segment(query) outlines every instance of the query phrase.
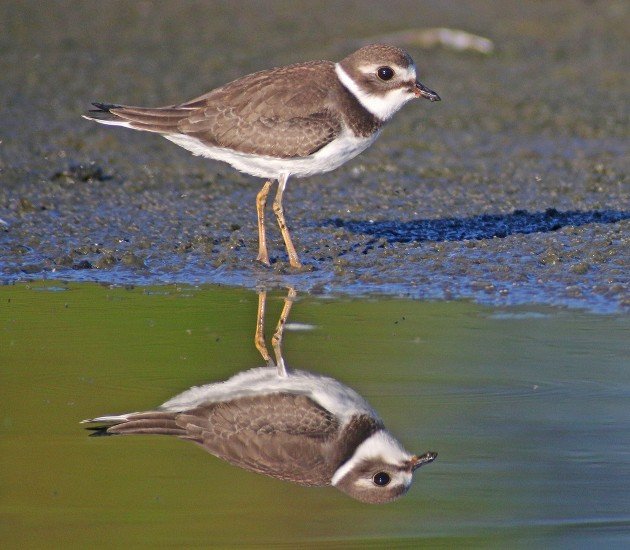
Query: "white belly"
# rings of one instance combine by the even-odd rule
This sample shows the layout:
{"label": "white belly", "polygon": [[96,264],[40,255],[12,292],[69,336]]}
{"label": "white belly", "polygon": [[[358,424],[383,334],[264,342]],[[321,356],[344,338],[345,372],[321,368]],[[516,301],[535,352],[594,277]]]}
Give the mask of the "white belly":
{"label": "white belly", "polygon": [[278,179],[281,175],[285,176],[304,177],[333,170],[359,154],[372,144],[381,132],[379,131],[366,138],[357,138],[348,133],[342,134],[339,138],[308,157],[296,158],[280,158],[242,153],[224,148],[208,146],[196,138],[182,134],[164,135],[165,138],[190,151],[194,154],[228,163],[238,170],[247,174],[272,179]]}
{"label": "white belly", "polygon": [[306,395],[344,421],[357,414],[366,414],[375,418],[379,418],[377,414],[365,400],[353,390],[335,379],[305,371],[290,370],[287,377],[278,376],[276,367],[263,367],[241,372],[226,381],[191,388],[172,398],[160,406],[160,410],[179,411],[191,409],[204,404],[226,401],[243,397],[253,397],[285,392]]}

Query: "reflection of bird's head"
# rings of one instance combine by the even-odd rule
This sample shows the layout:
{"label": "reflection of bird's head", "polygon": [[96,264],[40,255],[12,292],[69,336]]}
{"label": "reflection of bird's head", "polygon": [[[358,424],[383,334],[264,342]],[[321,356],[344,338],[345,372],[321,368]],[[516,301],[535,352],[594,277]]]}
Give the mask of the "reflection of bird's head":
{"label": "reflection of bird's head", "polygon": [[438,453],[429,452],[419,457],[408,454],[395,439],[386,430],[379,430],[359,445],[350,459],[337,469],[331,481],[333,485],[355,499],[368,503],[385,503],[396,499],[405,494],[411,485],[413,478],[413,472],[422,465],[433,461]]}

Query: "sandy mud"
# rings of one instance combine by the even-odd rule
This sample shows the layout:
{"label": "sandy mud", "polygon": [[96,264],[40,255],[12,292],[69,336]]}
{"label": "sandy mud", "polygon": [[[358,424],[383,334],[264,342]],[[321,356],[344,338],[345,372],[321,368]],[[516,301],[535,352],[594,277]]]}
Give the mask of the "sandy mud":
{"label": "sandy mud", "polygon": [[[598,311],[617,311],[630,305],[627,270],[629,245],[628,140],[628,4],[620,1],[507,2],[495,3],[393,2],[359,10],[352,4],[304,2],[305,9],[283,3],[107,2],[58,2],[44,11],[38,2],[3,2],[0,13],[5,30],[0,36],[0,105],[0,279],[5,282],[34,278],[55,278],[129,284],[169,282],[283,286],[289,284],[310,292],[379,293],[436,299],[470,298],[489,304],[541,303],[584,307]],[[257,265],[255,196],[262,182],[215,162],[196,158],[160,137],[92,124],[79,116],[95,100],[158,106],[188,99],[250,71],[307,59],[340,59],[364,39],[402,30],[433,27],[459,28],[491,39],[495,47],[491,55],[406,45],[419,67],[422,82],[442,95],[442,103],[419,101],[406,105],[370,150],[333,173],[289,182],[284,208],[300,255],[308,268],[302,274],[290,271],[278,229],[270,230],[271,268]]]}

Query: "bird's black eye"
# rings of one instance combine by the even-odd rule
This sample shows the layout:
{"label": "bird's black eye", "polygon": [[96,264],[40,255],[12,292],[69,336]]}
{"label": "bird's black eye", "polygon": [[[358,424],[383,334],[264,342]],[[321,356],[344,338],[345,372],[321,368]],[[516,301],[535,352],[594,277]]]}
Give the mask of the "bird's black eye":
{"label": "bird's black eye", "polygon": [[379,472],[375,474],[374,474],[373,478],[372,478],[375,485],[380,486],[385,486],[389,484],[391,480],[390,475],[385,472]]}
{"label": "bird's black eye", "polygon": [[378,68],[377,73],[378,76],[380,80],[386,81],[390,80],[394,75],[394,71],[391,67],[386,66]]}

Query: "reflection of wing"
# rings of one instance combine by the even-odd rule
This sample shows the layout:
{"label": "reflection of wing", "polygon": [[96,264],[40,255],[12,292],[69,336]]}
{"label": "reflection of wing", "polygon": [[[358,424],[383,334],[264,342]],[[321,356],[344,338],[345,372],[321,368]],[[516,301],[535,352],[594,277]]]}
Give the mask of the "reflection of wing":
{"label": "reflection of wing", "polygon": [[277,393],[240,397],[231,400],[204,404],[184,411],[159,410],[95,418],[85,422],[110,424],[96,429],[98,434],[153,434],[170,435],[193,441],[212,454],[244,469],[304,485],[328,485],[336,469],[351,457],[358,445],[376,431],[383,429],[381,420],[369,414],[355,414],[341,427],[337,418],[306,395],[293,393]]}
{"label": "reflection of wing", "polygon": [[182,437],[195,441],[211,453],[233,464],[249,470],[305,485],[327,485],[338,465],[329,444],[335,440],[339,427],[337,420],[327,411],[306,396],[291,394],[276,394],[262,397],[245,397],[228,402],[205,405],[176,415],[175,422],[187,434]]}

